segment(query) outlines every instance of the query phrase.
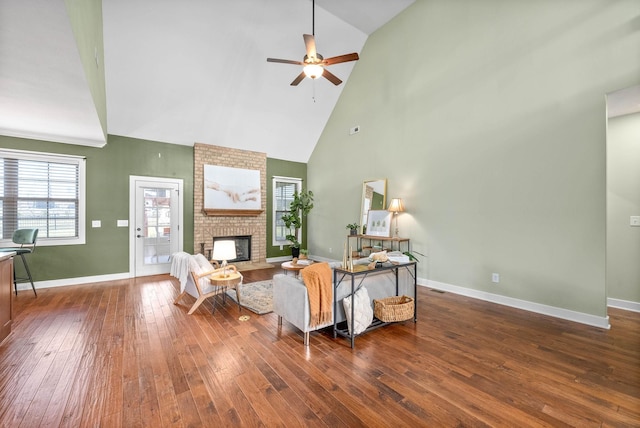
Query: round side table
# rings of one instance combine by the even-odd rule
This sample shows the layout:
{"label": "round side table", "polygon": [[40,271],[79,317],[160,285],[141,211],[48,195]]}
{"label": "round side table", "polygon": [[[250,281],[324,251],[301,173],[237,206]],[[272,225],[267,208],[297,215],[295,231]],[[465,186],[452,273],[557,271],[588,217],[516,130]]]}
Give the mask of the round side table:
{"label": "round side table", "polygon": [[309,264],[303,264],[297,263],[295,264],[290,261],[289,261],[281,263],[281,268],[285,271],[285,275],[288,271],[294,272],[297,277],[300,271],[314,262],[310,261]]}
{"label": "round side table", "polygon": [[239,285],[242,279],[241,274],[235,271],[229,271],[225,277],[221,272],[217,272],[209,276],[209,279],[212,285],[222,287],[223,293],[223,302],[226,303],[226,294],[227,288],[235,286],[236,294],[236,298],[240,311],[241,309],[240,298]]}

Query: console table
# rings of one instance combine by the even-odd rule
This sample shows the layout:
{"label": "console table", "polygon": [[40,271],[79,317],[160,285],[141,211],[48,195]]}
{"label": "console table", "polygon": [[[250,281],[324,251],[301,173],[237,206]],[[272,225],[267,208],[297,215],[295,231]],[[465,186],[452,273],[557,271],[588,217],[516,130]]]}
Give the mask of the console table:
{"label": "console table", "polygon": [[[368,275],[383,273],[395,276],[395,294],[397,297],[399,290],[398,274],[400,269],[406,269],[413,278],[414,297],[414,311],[413,320],[417,323],[417,262],[413,261],[412,262],[397,264],[389,264],[379,268],[369,269],[361,265],[353,271],[341,268],[334,268],[333,274],[334,294],[334,314],[337,313],[337,304],[338,306],[337,291],[338,287],[344,280],[350,280],[351,288],[351,292],[350,296],[354,296],[355,292],[361,287],[364,280]],[[344,328],[338,326],[334,315],[333,333],[334,339],[339,335],[350,340],[351,348],[354,348],[356,335],[349,332],[348,323],[344,322]],[[374,317],[372,322],[361,334],[391,323],[381,321]],[[352,327],[354,324],[354,315],[355,305],[352,301],[351,310]],[[356,287],[356,280],[359,281]]]}
{"label": "console table", "polygon": [[[386,250],[393,251],[410,251],[410,238],[390,237],[384,237],[369,235],[347,235],[349,239],[357,239],[356,248],[359,250],[373,252]],[[368,254],[361,254],[361,256],[368,256]]]}

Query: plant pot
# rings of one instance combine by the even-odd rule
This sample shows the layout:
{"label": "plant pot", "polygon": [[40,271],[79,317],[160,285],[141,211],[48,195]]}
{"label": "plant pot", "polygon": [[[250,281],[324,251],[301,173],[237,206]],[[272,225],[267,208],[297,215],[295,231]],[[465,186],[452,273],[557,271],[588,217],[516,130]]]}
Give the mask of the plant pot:
{"label": "plant pot", "polygon": [[300,248],[298,247],[292,247],[291,250],[293,259],[294,258],[298,258],[300,254]]}
{"label": "plant pot", "polygon": [[350,235],[357,235],[357,229],[350,229]]}

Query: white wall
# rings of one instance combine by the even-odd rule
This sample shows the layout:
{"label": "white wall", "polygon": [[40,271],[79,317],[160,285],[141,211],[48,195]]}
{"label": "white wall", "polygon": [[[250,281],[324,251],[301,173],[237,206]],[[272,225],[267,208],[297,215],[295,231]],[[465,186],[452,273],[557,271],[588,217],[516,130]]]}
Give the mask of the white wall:
{"label": "white wall", "polygon": [[[605,257],[605,93],[637,84],[640,73],[640,33],[633,23],[640,21],[638,1],[593,0],[561,2],[546,0],[531,2],[500,0],[420,0],[370,37],[308,164],[308,182],[317,202],[310,218],[309,237],[311,253],[339,259],[347,223],[357,216],[361,182],[368,178],[388,177],[388,198],[403,197],[407,212],[399,216],[400,233],[411,238],[413,248],[429,256],[418,265],[420,278],[606,318]],[[348,129],[359,124],[361,132],[350,137]],[[497,284],[491,282],[491,273],[498,272],[502,281]]]}

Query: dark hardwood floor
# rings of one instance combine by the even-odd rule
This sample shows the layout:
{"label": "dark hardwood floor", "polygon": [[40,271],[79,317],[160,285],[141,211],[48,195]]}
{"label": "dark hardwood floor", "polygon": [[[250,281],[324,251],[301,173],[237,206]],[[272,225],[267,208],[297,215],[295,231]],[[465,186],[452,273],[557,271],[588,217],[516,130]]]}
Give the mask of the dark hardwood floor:
{"label": "dark hardwood floor", "polygon": [[[15,322],[12,335],[0,346],[0,427],[50,427],[269,426],[376,427],[389,426],[470,427],[493,426],[607,427],[640,426],[640,314],[610,309],[612,329],[608,331],[419,287],[418,322],[405,321],[360,336],[353,351],[345,340],[323,333],[312,333],[309,348],[302,346],[302,334],[286,322],[279,329],[275,313],[259,316],[228,303],[211,314],[211,302],[205,302],[192,316],[187,315],[192,299],[173,305],[179,283],[168,275],[39,290],[37,299],[28,291],[21,291],[15,300]],[[246,282],[269,278],[280,269],[244,272]],[[239,321],[239,315],[251,314],[249,321]]]}

